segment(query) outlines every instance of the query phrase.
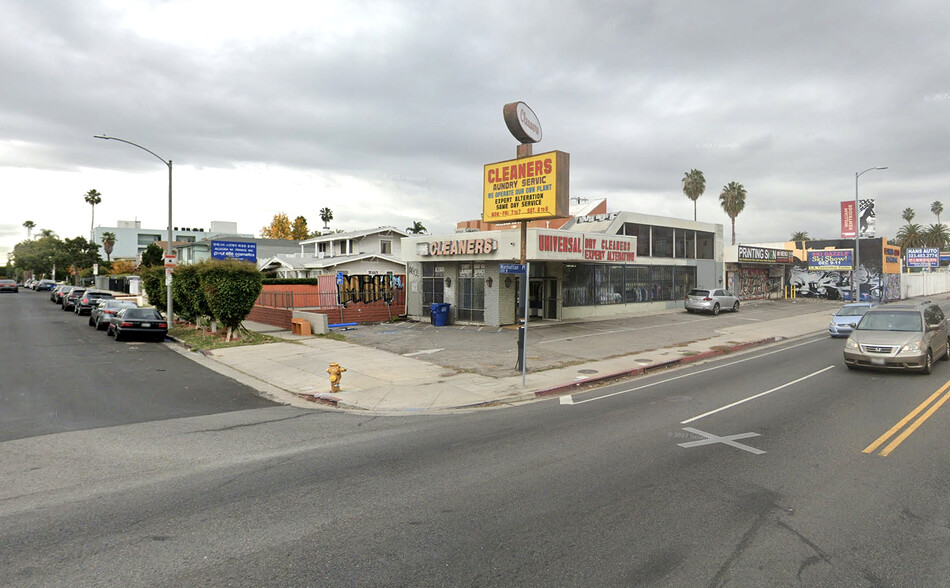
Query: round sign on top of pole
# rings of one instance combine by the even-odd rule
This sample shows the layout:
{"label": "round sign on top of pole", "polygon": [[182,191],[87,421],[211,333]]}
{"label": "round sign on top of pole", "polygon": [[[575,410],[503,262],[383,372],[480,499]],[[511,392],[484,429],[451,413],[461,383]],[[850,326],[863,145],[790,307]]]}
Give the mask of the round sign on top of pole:
{"label": "round sign on top of pole", "polygon": [[527,144],[540,142],[542,138],[542,129],[538,118],[532,110],[523,102],[518,101],[504,105],[503,110],[503,114],[506,125],[513,136],[522,144]]}

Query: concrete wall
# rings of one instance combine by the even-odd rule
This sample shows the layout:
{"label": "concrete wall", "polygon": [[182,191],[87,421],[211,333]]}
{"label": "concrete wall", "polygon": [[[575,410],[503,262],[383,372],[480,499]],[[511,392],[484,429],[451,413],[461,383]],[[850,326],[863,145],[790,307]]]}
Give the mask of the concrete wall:
{"label": "concrete wall", "polygon": [[329,331],[327,315],[323,313],[300,310],[292,310],[292,318],[295,319],[301,318],[306,320],[310,323],[312,332],[314,334],[327,334]]}

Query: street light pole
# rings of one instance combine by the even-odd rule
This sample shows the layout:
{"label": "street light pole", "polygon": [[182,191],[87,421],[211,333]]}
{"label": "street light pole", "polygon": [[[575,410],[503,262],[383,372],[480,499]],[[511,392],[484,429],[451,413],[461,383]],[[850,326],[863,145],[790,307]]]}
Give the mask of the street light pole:
{"label": "street light pole", "polygon": [[[127,140],[115,137],[104,135],[95,135],[94,138],[119,141],[133,146],[143,150],[149,153],[164,163],[168,168],[168,219],[167,236],[166,255],[173,255],[173,245],[172,204],[173,200],[172,187],[172,179],[173,167],[172,160],[166,160],[147,148]],[[174,319],[173,314],[172,289],[170,274],[166,280],[166,295],[167,303],[166,316],[169,329],[173,326]]]}
{"label": "street light pole", "polygon": [[855,217],[854,221],[855,233],[855,244],[854,267],[852,282],[852,291],[851,302],[860,302],[860,287],[858,283],[858,273],[860,266],[860,254],[859,250],[861,226],[860,225],[860,216],[861,216],[859,199],[858,180],[860,176],[869,171],[878,170],[886,170],[888,166],[877,166],[865,170],[855,174]]}

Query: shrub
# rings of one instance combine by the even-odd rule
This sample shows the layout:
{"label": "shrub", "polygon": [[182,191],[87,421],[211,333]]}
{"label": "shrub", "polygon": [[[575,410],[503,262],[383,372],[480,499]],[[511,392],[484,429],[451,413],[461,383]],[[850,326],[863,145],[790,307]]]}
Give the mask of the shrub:
{"label": "shrub", "polygon": [[235,260],[211,261],[200,268],[199,277],[204,298],[215,320],[228,328],[228,341],[234,328],[238,327],[250,312],[262,289],[262,277],[254,264]]}
{"label": "shrub", "polygon": [[200,274],[210,262],[203,261],[196,264],[179,265],[175,268],[172,287],[174,307],[179,316],[186,321],[197,323],[203,317],[211,317],[212,313],[203,293],[200,278]]}
{"label": "shrub", "polygon": [[167,309],[165,277],[165,269],[161,266],[153,266],[151,267],[142,267],[139,272],[142,285],[150,304],[161,310]]}

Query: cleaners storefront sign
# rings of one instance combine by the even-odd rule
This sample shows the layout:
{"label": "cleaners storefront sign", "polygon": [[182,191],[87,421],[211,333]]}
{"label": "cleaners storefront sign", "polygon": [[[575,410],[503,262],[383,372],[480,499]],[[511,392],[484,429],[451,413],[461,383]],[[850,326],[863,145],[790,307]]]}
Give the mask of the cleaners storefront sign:
{"label": "cleaners storefront sign", "polygon": [[569,153],[553,151],[535,156],[484,165],[483,220],[489,223],[497,223],[527,220],[562,218],[569,216]]}
{"label": "cleaners storefront sign", "polygon": [[[626,262],[634,262],[636,258],[636,237],[615,235],[607,236],[595,233],[585,234],[581,233],[564,235],[565,231],[548,231],[538,230],[536,234],[536,240],[533,244],[529,239],[529,255],[530,259],[545,260],[611,262],[619,263]],[[532,245],[536,246],[536,251],[531,251]]]}

